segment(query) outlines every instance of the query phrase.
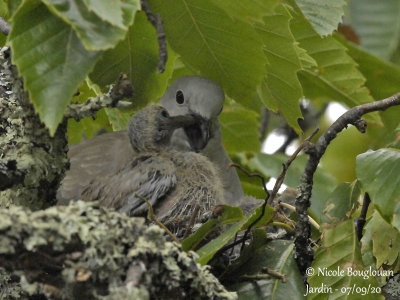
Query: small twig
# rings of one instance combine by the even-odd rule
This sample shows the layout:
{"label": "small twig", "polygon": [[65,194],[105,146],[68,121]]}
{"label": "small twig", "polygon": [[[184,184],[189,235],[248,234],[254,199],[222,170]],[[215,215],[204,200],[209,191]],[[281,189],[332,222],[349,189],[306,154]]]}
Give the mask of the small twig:
{"label": "small twig", "polygon": [[298,220],[296,228],[295,249],[296,260],[301,273],[304,274],[306,270],[312,263],[314,255],[312,247],[309,241],[311,234],[311,229],[308,220],[308,209],[310,206],[310,200],[312,192],[313,182],[313,177],[319,163],[329,144],[337,135],[340,132],[350,124],[353,124],[362,134],[366,129],[366,122],[360,118],[365,114],[374,111],[382,111],[392,106],[400,105],[400,92],[388,98],[370,103],[357,106],[351,109],[338,118],[318,140],[314,147],[310,148],[308,152],[309,158],[306,164],[304,172],[300,180],[299,192],[296,198],[296,211]]}
{"label": "small twig", "polygon": [[145,12],[148,20],[155,28],[157,33],[157,37],[159,46],[159,57],[158,66],[157,68],[159,73],[163,73],[165,71],[165,67],[168,57],[166,38],[165,32],[163,26],[161,17],[158,13],[154,14],[152,13],[146,0],[141,0],[141,6],[142,8]]}
{"label": "small twig", "polygon": [[268,197],[269,197],[269,193],[267,187],[266,188],[266,183],[265,179],[261,174],[257,173],[251,173],[244,168],[240,165],[236,163],[232,163],[228,165],[228,169],[230,169],[232,167],[238,168],[240,170],[244,173],[249,177],[255,177],[260,178],[260,179],[262,182],[263,188],[267,196]]}
{"label": "small twig", "polygon": [[0,17],[0,33],[1,31],[4,35],[8,36],[11,28],[10,24],[6,22],[4,18]]}
{"label": "small twig", "polygon": [[192,214],[191,218],[183,236],[182,240],[186,238],[190,233],[194,225],[199,212],[200,207],[197,203]]}
{"label": "small twig", "polygon": [[276,221],[272,222],[268,225],[280,227],[285,229],[287,231],[291,233],[292,233],[296,230],[294,228],[287,224],[282,222],[281,222]]}
{"label": "small twig", "polygon": [[68,106],[64,115],[65,118],[73,118],[78,121],[86,117],[91,117],[95,119],[97,112],[101,109],[107,107],[115,107],[120,104],[120,100],[127,98],[131,98],[133,94],[133,87],[131,83],[127,78],[125,74],[122,74],[115,85],[112,86],[107,94],[98,97],[90,98],[84,103],[73,103]]}
{"label": "small twig", "polygon": [[263,273],[259,274],[251,275],[243,275],[241,278],[244,280],[261,280],[273,278],[281,280],[283,283],[287,282],[288,278],[284,275],[280,273],[273,270],[267,268],[263,268]]}
{"label": "small twig", "polygon": [[313,133],[300,144],[296,150],[282,166],[283,168],[281,173],[278,177],[276,181],[273,189],[267,202],[269,204],[271,204],[282,185],[288,169],[291,164],[296,158],[303,148],[304,148],[309,145],[310,141],[316,134],[319,130],[319,128],[316,128]]}
{"label": "small twig", "polygon": [[267,274],[274,278],[282,280],[283,283],[287,282],[288,279],[287,276],[279,272],[273,270],[266,267],[265,267],[262,269],[263,273]]}
{"label": "small twig", "polygon": [[134,196],[142,200],[147,204],[148,208],[148,219],[152,221],[158,225],[159,227],[163,228],[172,239],[179,244],[180,244],[180,242],[178,238],[161,222],[158,220],[154,213],[154,211],[151,204],[148,199],[137,194]]}
{"label": "small twig", "polygon": [[365,193],[363,202],[362,209],[360,215],[357,220],[356,225],[356,229],[358,240],[361,241],[363,234],[362,236],[364,226],[366,222],[366,218],[369,205],[371,201],[370,197],[368,193]]}
{"label": "small twig", "polygon": [[[279,205],[289,209],[294,212],[296,212],[296,208],[293,206],[287,203],[285,203],[281,202],[280,204],[279,202]],[[308,216],[310,224],[312,225],[318,230],[320,229],[320,225],[310,216]]]}
{"label": "small twig", "polygon": [[237,245],[242,243],[246,241],[247,237],[244,237],[244,236],[238,240],[235,240],[235,241],[231,243],[226,245],[219,250],[218,251],[214,256],[213,259],[214,259],[224,252],[232,248]]}

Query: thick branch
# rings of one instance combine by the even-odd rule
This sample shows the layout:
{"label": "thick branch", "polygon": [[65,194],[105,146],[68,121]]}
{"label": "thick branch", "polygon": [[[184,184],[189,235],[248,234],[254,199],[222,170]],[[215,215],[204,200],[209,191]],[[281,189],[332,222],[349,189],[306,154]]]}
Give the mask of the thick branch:
{"label": "thick branch", "polygon": [[[102,296],[106,299],[227,299],[237,299],[236,294],[228,292],[209,271],[206,267],[198,265],[195,261],[198,257],[194,252],[184,253],[176,243],[166,241],[162,230],[157,226],[146,226],[143,218],[132,218],[98,206],[95,202],[71,202],[69,206],[59,206],[36,212],[31,212],[19,207],[12,207],[8,209],[0,209],[0,234],[2,249],[0,256],[0,276],[3,267],[10,277],[17,278],[16,282],[22,282],[19,291],[22,295],[29,294],[33,298],[43,299],[45,295],[50,299],[96,299]],[[6,285],[4,291],[11,289]],[[5,298],[9,298],[6,291]]]}
{"label": "thick branch", "polygon": [[116,84],[111,87],[110,91],[106,94],[102,96],[91,98],[84,103],[73,103],[68,106],[64,116],[66,118],[73,118],[77,121],[87,117],[91,117],[95,119],[97,113],[100,109],[108,107],[115,107],[120,104],[119,101],[123,99],[132,97],[133,93],[133,87],[130,81],[126,77],[126,75],[121,75]]}
{"label": "thick branch", "polygon": [[305,169],[300,181],[299,192],[296,198],[296,208],[298,220],[297,223],[297,229],[295,242],[297,263],[301,272],[303,272],[310,266],[313,259],[313,250],[309,240],[311,233],[310,226],[308,222],[308,215],[307,210],[310,206],[310,200],[312,192],[313,182],[313,177],[320,160],[329,144],[341,131],[352,123],[360,132],[364,133],[366,129],[366,122],[360,118],[365,114],[375,111],[382,111],[392,106],[400,105],[400,92],[386,99],[358,106],[351,109],[338,118],[318,140],[314,147],[310,148],[308,152],[309,156]]}

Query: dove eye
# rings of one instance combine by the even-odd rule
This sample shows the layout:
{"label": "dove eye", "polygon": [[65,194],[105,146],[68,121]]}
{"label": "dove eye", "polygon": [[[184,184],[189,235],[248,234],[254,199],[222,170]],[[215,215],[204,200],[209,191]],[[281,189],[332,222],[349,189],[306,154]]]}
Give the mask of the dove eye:
{"label": "dove eye", "polygon": [[182,91],[180,90],[179,89],[176,93],[176,102],[179,104],[183,104],[184,102],[184,96]]}

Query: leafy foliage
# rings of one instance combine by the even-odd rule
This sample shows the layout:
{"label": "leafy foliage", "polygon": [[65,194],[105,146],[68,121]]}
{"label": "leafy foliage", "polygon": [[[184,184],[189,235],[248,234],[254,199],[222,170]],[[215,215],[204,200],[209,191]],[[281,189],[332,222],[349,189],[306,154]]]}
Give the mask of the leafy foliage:
{"label": "leafy foliage", "polygon": [[[312,265],[314,273],[310,275],[308,281],[310,288],[314,288],[323,286],[331,288],[333,292],[319,293],[309,293],[308,299],[313,299],[317,298],[328,299],[328,297],[337,297],[341,296],[348,297],[347,299],[352,299],[349,297],[354,285],[360,289],[375,288],[379,287],[375,278],[371,276],[366,277],[350,275],[355,272],[362,272],[366,270],[363,263],[359,246],[352,220],[348,220],[331,229],[325,231],[322,237],[323,247],[320,247],[315,254],[315,259]],[[369,299],[383,299],[383,297],[375,293],[368,294]],[[326,276],[330,271],[332,276]]]}
{"label": "leafy foliage", "polygon": [[86,50],[74,31],[61,20],[50,13],[46,7],[38,1],[29,1],[23,3],[13,17],[13,28],[8,39],[13,51],[13,61],[18,67],[20,73],[24,78],[25,88],[29,91],[31,98],[41,118],[49,128],[53,135],[58,124],[62,119],[63,113],[71,98],[80,84],[84,80],[86,75],[92,68],[100,53]]}
{"label": "leafy foliage", "polygon": [[346,0],[336,0],[327,2],[322,0],[296,0],[296,2],[301,9],[306,18],[307,18],[313,27],[318,33],[319,35],[323,36],[331,34],[335,30],[336,30],[344,14],[344,8],[346,4]]}
{"label": "leafy foliage", "polygon": [[253,243],[244,250],[240,260],[234,264],[228,269],[229,278],[239,278],[245,275],[254,275],[259,273],[263,267],[267,267],[283,274],[287,277],[288,281],[283,283],[280,279],[266,280],[260,280],[253,282],[244,282],[235,284],[229,287],[238,293],[239,299],[285,299],[289,298],[296,299],[303,299],[305,292],[301,276],[296,267],[295,259],[293,258],[294,244],[288,241],[277,240],[267,244],[260,238],[254,237]]}
{"label": "leafy foliage", "polygon": [[[131,111],[108,108],[98,114],[96,121],[86,119],[79,122],[69,121],[68,134],[70,144],[94,136],[101,129],[124,130],[133,111],[159,99],[171,82],[182,75],[195,74],[213,79],[223,87],[227,100],[220,118],[224,146],[235,161],[250,171],[259,173],[267,179],[278,177],[288,156],[282,153],[262,154],[259,129],[288,137],[295,132],[300,136],[307,122],[305,110],[299,106],[299,100],[304,97],[323,115],[324,105],[334,101],[352,107],[388,97],[399,92],[400,72],[399,30],[400,6],[398,1],[349,0],[349,6],[342,0],[253,0],[148,0],[151,10],[162,17],[168,48],[168,60],[163,74],[157,71],[159,52],[158,34],[137,0],[116,1],[98,0],[52,0],[8,1],[2,0],[0,13],[11,25],[12,30],[5,43],[11,47],[12,57],[36,111],[51,134],[55,133],[70,101],[84,101],[107,90],[123,72],[134,85]],[[393,270],[399,269],[399,189],[400,107],[392,107],[386,111],[367,115],[368,133],[363,136],[353,128],[342,133],[330,144],[314,177],[310,213],[316,221],[330,227],[312,233],[321,241],[321,247],[317,247],[313,268],[345,268],[350,266],[359,270],[384,267]],[[302,299],[305,292],[303,282],[293,258],[294,245],[291,241],[267,240],[273,230],[271,223],[293,223],[295,217],[287,215],[283,222],[276,207],[266,206],[266,212],[250,233],[252,240],[237,260],[226,269],[220,278],[243,298],[264,299]],[[260,214],[260,206],[245,217],[240,209],[226,206],[222,215],[210,220],[182,243],[185,250],[197,250],[200,264],[207,264],[236,235],[247,229]],[[353,285],[378,287],[378,281],[372,277],[367,279],[351,276],[313,276],[308,279],[311,288],[322,284],[338,289]],[[372,201],[362,241],[362,256],[353,225],[354,218],[360,214],[362,195],[369,192]],[[291,165],[284,180],[286,186],[296,188],[304,171],[307,155],[299,155]],[[240,174],[245,193],[264,199],[265,195],[258,179]],[[247,275],[263,275],[264,266],[287,275],[287,284],[275,279],[246,279]],[[342,18],[354,36],[341,36],[336,30]],[[332,123],[328,118],[315,115],[323,132]],[[272,111],[284,117],[284,125],[274,121]],[[223,231],[219,236],[210,240],[213,230]],[[311,294],[309,298],[325,298],[325,294]],[[360,47],[351,41],[361,41]],[[337,290],[332,297],[340,296]]]}
{"label": "leafy foliage", "polygon": [[357,157],[357,164],[356,169],[357,175],[362,184],[364,190],[369,193],[371,200],[378,209],[384,218],[391,224],[400,231],[400,206],[399,201],[400,189],[399,180],[400,176],[396,175],[399,169],[400,159],[400,151],[393,149],[380,149],[380,150],[363,153]]}
{"label": "leafy foliage", "polygon": [[400,12],[400,3],[395,0],[390,0],[382,2],[378,2],[371,0],[358,1],[356,0],[349,0],[349,16],[351,24],[353,27],[360,40],[361,45],[372,53],[383,59],[388,59],[391,57],[398,46],[400,35],[400,22],[398,16]]}

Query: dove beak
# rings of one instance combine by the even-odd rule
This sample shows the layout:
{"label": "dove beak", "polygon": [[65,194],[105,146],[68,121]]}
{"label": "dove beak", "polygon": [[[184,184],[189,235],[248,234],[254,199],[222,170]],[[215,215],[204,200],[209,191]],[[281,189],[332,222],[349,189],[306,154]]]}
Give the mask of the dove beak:
{"label": "dove beak", "polygon": [[196,152],[198,152],[205,148],[209,140],[210,136],[210,121],[198,115],[192,115],[196,120],[197,121],[193,124],[188,126],[183,127],[189,141],[189,143],[192,149]]}

